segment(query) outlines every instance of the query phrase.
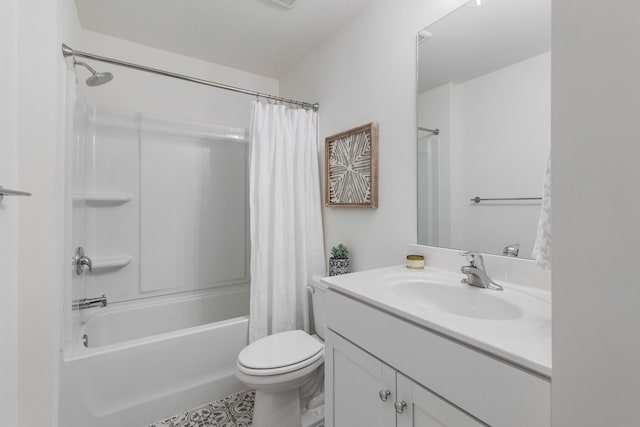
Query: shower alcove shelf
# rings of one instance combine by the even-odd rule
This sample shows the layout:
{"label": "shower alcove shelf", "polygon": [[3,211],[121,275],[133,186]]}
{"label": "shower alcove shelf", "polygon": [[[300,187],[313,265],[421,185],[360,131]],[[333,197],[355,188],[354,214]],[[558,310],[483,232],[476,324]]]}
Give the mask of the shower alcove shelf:
{"label": "shower alcove shelf", "polygon": [[92,206],[102,206],[119,205],[128,202],[132,200],[132,195],[127,193],[92,192],[92,193],[77,194],[73,195],[73,201],[84,201],[87,205]]}
{"label": "shower alcove shelf", "polygon": [[[72,196],[73,202],[77,201],[84,202],[87,206],[96,208],[103,207],[117,206],[131,201],[133,197],[131,194],[122,192],[88,192],[84,193],[77,193]],[[93,257],[92,268],[92,274],[98,274],[120,269],[130,264],[133,258],[129,255],[117,255],[113,256]]]}

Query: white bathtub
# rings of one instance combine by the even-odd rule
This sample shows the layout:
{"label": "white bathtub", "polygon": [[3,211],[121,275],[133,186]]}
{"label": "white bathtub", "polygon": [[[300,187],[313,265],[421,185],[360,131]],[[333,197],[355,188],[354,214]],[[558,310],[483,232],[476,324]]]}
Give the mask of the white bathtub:
{"label": "white bathtub", "polygon": [[[60,427],[143,427],[151,423],[238,391],[244,388],[233,376],[238,352],[247,345],[248,327],[249,291],[248,284],[230,289],[219,289],[182,296],[163,296],[140,302],[126,302],[103,308],[90,309],[86,322],[64,353],[61,372]],[[83,345],[82,338],[86,334],[89,347]]]}

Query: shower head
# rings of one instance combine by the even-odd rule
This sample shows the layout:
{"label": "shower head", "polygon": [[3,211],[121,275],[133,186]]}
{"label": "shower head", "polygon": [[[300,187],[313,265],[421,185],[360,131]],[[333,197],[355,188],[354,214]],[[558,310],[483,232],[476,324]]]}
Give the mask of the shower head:
{"label": "shower head", "polygon": [[85,81],[87,85],[93,87],[102,85],[107,83],[113,79],[113,77],[112,73],[108,72],[98,72],[100,73],[96,73],[88,78]]}
{"label": "shower head", "polygon": [[89,70],[93,75],[86,79],[86,84],[91,87],[99,86],[107,83],[113,79],[113,75],[109,72],[96,72],[92,67],[87,64],[83,62],[75,61],[74,59],[74,65],[79,65],[84,67]]}

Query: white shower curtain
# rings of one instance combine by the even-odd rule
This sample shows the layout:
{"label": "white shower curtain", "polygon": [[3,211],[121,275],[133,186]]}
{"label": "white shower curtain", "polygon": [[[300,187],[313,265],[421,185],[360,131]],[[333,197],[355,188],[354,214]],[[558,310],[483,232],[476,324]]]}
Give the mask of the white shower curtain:
{"label": "white shower curtain", "polygon": [[297,329],[309,330],[306,284],[312,275],[324,273],[325,268],[318,161],[317,128],[317,113],[302,109],[296,109],[254,101],[251,123],[250,162],[250,225],[251,247],[251,292],[249,338],[250,342],[274,333]]}

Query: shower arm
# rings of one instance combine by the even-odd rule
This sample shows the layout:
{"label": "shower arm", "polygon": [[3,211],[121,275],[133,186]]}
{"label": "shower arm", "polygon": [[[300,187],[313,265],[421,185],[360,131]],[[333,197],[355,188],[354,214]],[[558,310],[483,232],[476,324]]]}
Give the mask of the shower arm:
{"label": "shower arm", "polygon": [[95,69],[94,69],[88,64],[84,62],[78,61],[74,57],[73,61],[74,65],[79,65],[84,67],[90,71],[93,75],[96,75],[97,73]]}

